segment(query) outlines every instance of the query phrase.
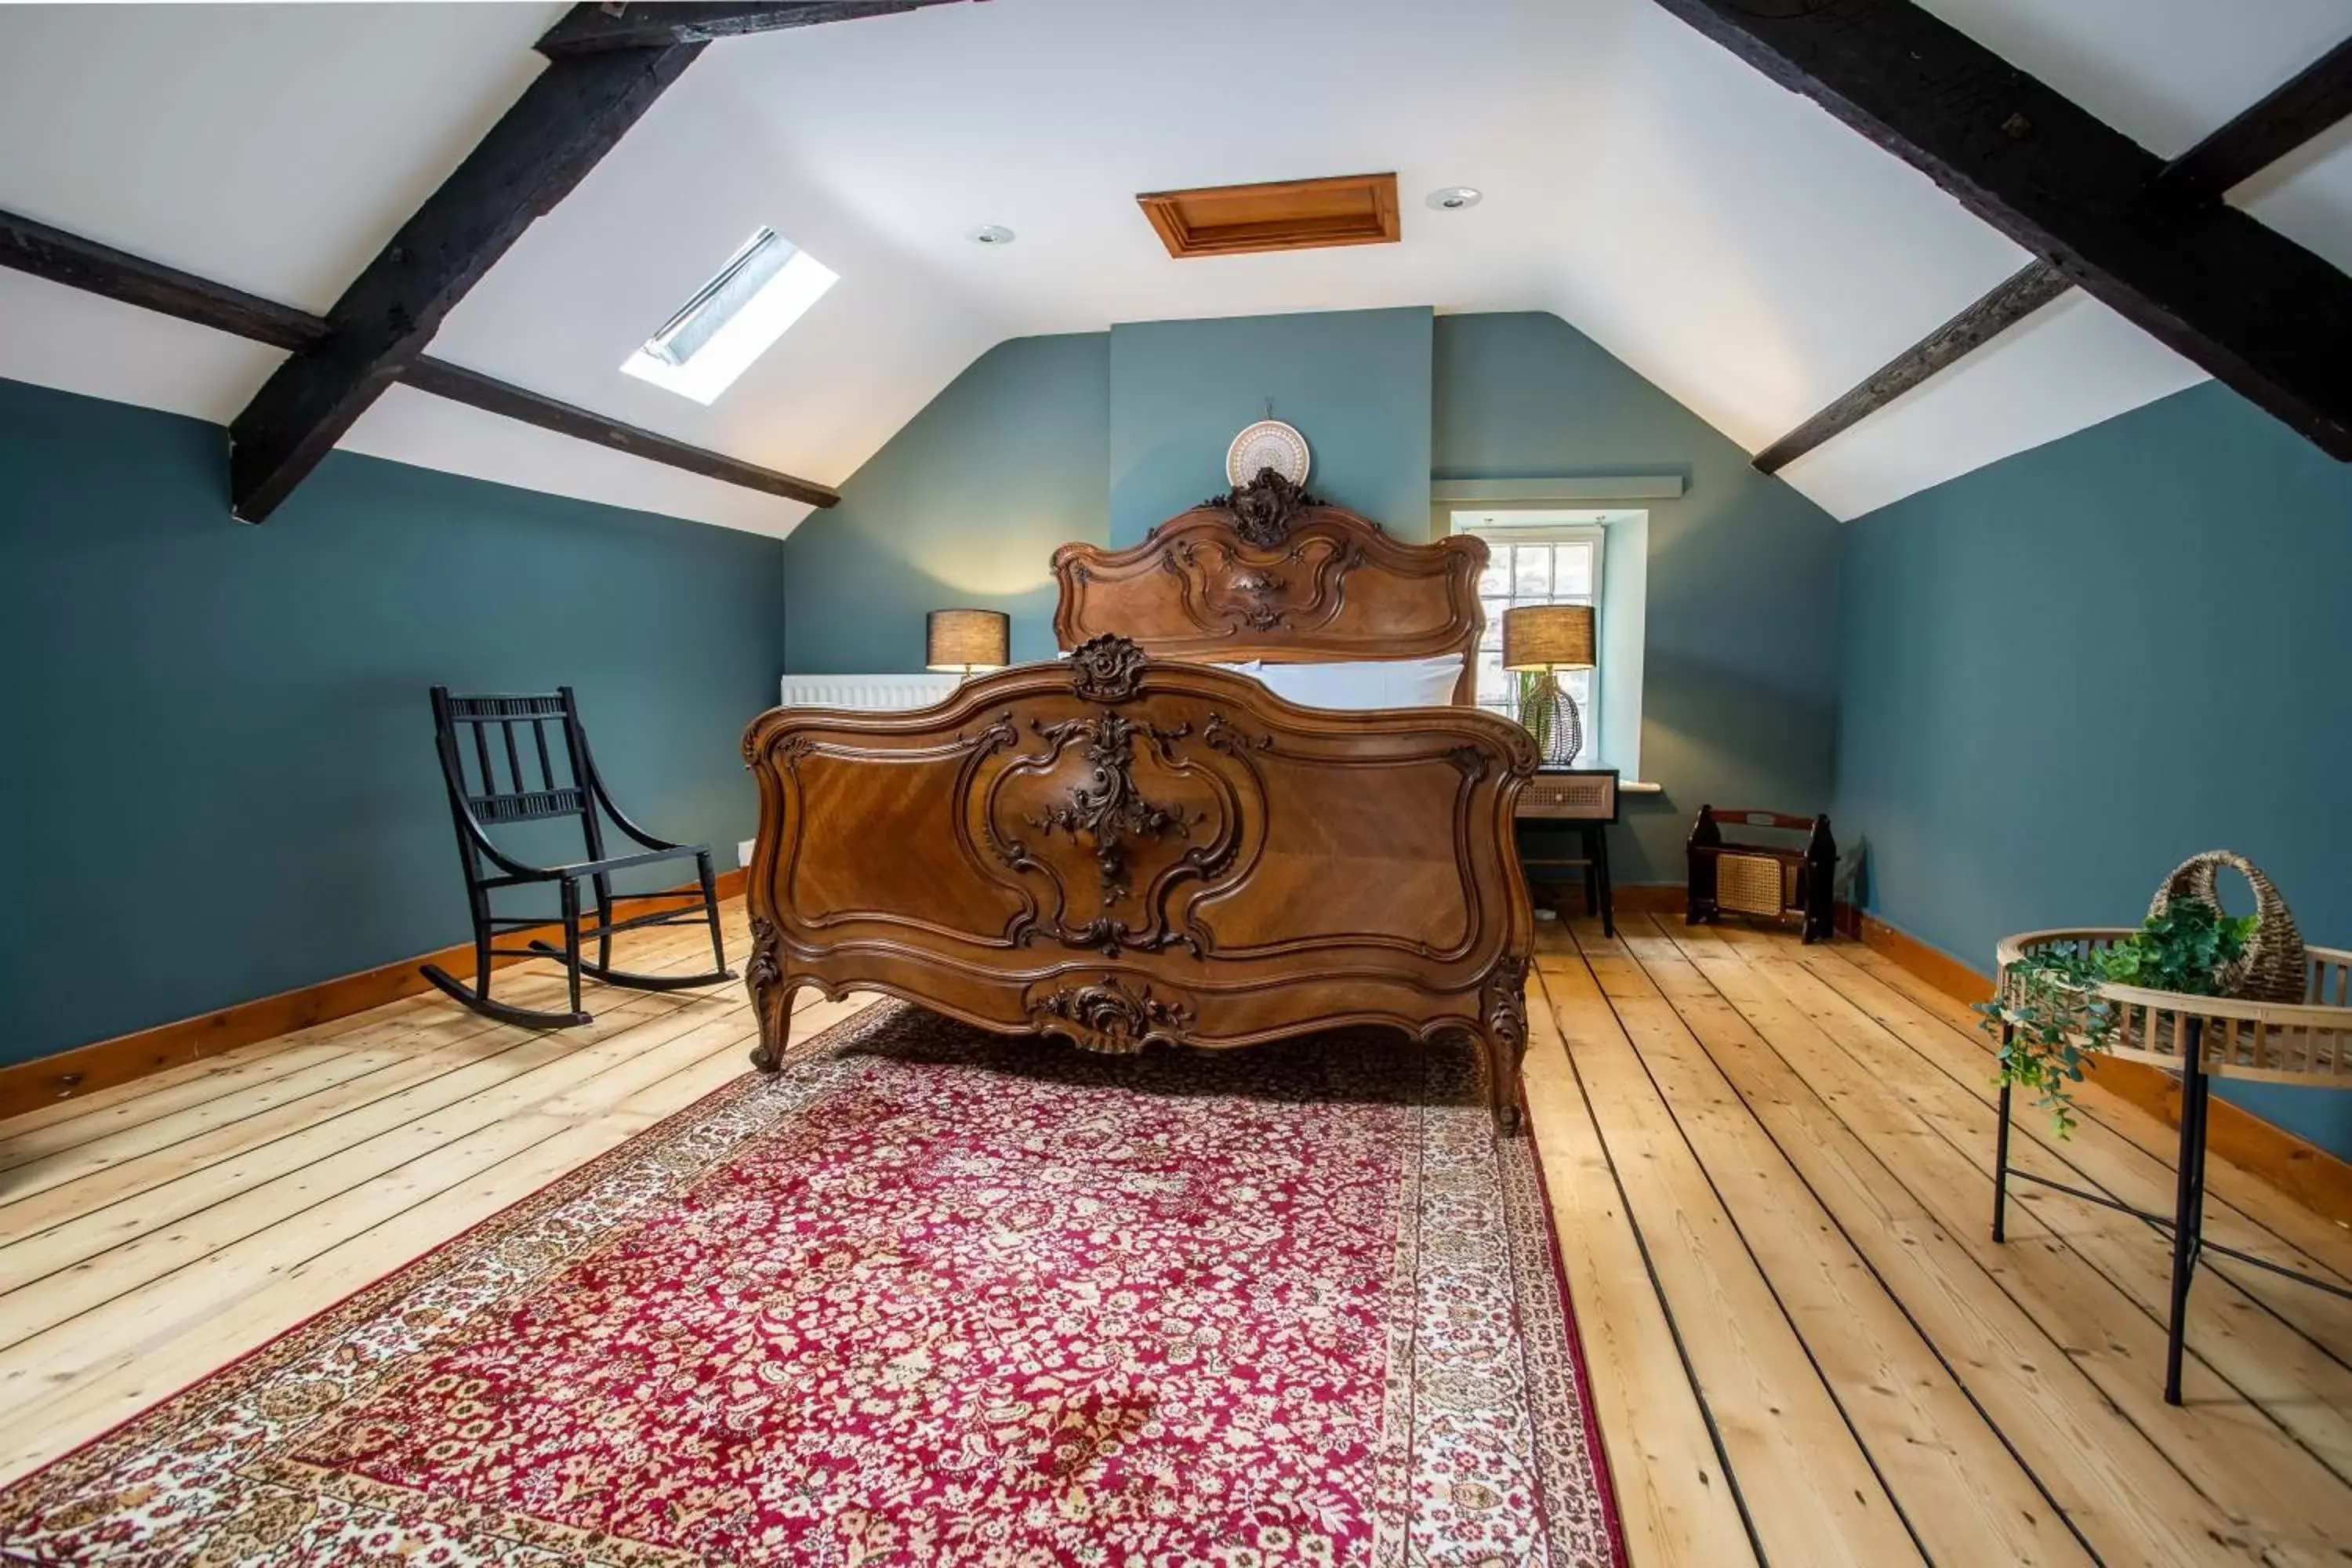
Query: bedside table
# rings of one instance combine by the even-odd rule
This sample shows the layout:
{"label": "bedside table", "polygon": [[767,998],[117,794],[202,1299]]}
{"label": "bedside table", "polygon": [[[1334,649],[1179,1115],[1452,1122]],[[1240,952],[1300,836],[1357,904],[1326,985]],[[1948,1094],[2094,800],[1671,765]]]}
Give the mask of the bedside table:
{"label": "bedside table", "polygon": [[[1581,879],[1587,912],[1601,915],[1605,934],[1613,939],[1613,898],[1609,864],[1606,828],[1619,820],[1619,769],[1540,769],[1521,794],[1517,811],[1521,862],[1531,886],[1560,887],[1561,879],[1542,874],[1575,868]],[[1558,853],[1566,845],[1528,845],[1528,839],[1570,833],[1576,837],[1580,853],[1572,856]]]}

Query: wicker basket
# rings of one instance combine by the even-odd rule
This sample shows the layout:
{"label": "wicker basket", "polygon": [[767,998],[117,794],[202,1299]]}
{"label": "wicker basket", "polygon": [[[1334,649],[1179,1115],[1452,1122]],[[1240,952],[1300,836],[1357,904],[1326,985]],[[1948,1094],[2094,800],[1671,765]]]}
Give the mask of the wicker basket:
{"label": "wicker basket", "polygon": [[2186,860],[2165,879],[2149,905],[2148,919],[2159,917],[2175,899],[2194,898],[2219,912],[2223,909],[2217,889],[2217,871],[2225,865],[2242,873],[2253,890],[2258,925],[2239,960],[2224,969],[2219,978],[2221,994],[2231,998],[2294,1003],[2305,1001],[2308,985],[2304,942],[2281,895],[2264,873],[2243,858],[2230,851],[2207,851]]}

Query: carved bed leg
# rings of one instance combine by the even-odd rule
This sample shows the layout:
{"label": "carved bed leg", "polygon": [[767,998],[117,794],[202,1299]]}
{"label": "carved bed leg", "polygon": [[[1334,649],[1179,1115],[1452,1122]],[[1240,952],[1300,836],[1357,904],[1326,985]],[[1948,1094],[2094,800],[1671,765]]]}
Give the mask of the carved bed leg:
{"label": "carved bed leg", "polygon": [[759,1041],[751,1054],[751,1064],[763,1073],[773,1074],[782,1068],[790,1038],[792,1000],[797,987],[785,983],[776,952],[777,932],[772,922],[755,914],[751,917],[752,952],[746,968],[746,978],[759,1031]]}
{"label": "carved bed leg", "polygon": [[1505,957],[1488,978],[1483,997],[1484,1028],[1478,1031],[1487,1055],[1491,1113],[1497,1136],[1510,1136],[1521,1131],[1521,1072],[1526,1048],[1527,1028],[1526,983],[1529,962],[1524,957]]}
{"label": "carved bed leg", "polygon": [[781,1071],[790,1040],[791,1018],[791,998],[797,987],[777,985],[773,1006],[760,1005],[756,1009],[759,1025],[759,1038],[751,1054],[751,1064],[762,1073],[772,1075]]}
{"label": "carved bed leg", "polygon": [[1520,1132],[1523,1123],[1520,1101],[1521,1066],[1524,1058],[1524,1040],[1492,1031],[1476,1031],[1487,1057],[1490,1110],[1496,1137],[1508,1137]]}

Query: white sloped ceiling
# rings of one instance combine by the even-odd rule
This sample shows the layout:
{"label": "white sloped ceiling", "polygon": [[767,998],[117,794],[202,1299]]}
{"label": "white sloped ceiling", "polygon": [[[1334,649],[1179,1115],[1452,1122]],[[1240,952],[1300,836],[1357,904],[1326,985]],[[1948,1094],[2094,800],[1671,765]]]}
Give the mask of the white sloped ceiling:
{"label": "white sloped ceiling", "polygon": [[[982,351],[1009,336],[1101,329],[1115,321],[1413,304],[1446,310],[1554,310],[1750,450],[1774,439],[2022,263],[2023,255],[1918,175],[1642,0],[992,0],[714,45],[567,202],[534,226],[449,319],[436,354],[630,422],[830,484],[843,480]],[[0,206],[311,310],[321,310],[539,68],[530,44],[561,5],[344,5],[0,6]],[[2175,153],[2352,31],[2352,0],[1933,0],[1933,8],[2163,154]],[[1791,483],[1845,517],[2176,390],[2200,373],[2100,307],[2073,296],[1788,470]],[[17,275],[0,272],[0,374],[226,421],[268,374],[274,353]],[[423,465],[762,531],[785,532],[806,509],[570,441],[401,389],[361,419],[346,446]],[[618,373],[620,362],[758,225],[771,225],[841,274],[841,282],[728,394],[707,409]],[[1394,168],[1405,200],[1402,245],[1186,262],[1170,260],[1132,202],[1143,189]],[[2336,136],[2238,194],[2249,209],[2340,263],[2352,262],[2352,136]],[[1487,193],[1476,209],[1438,215],[1420,197],[1455,183]],[[962,237],[982,221],[1013,226],[1017,243],[990,250]]]}

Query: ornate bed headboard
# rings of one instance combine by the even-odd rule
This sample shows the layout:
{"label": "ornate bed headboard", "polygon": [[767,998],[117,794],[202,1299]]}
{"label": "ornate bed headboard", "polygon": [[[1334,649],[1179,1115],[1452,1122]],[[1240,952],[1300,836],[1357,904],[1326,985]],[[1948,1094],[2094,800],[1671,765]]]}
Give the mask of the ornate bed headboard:
{"label": "ornate bed headboard", "polygon": [[1330,661],[1424,657],[1457,651],[1465,659],[1456,704],[1475,702],[1475,653],[1484,625],[1476,587],[1488,556],[1484,541],[1459,534],[1425,546],[1399,542],[1360,514],[1326,503],[1269,468],[1250,483],[1162,522],[1140,543],[1118,551],[1079,542],[1062,546],[1052,558],[1061,592],[1055,629],[1065,650],[1103,633],[1120,633],[1154,656],[1193,660]]}

